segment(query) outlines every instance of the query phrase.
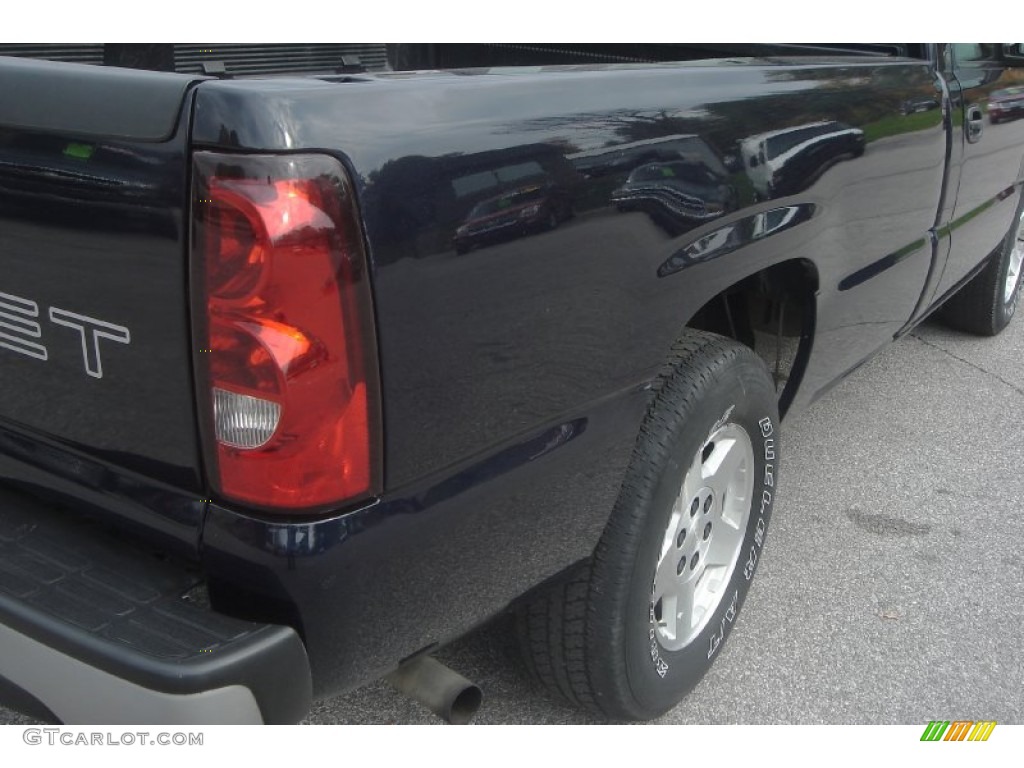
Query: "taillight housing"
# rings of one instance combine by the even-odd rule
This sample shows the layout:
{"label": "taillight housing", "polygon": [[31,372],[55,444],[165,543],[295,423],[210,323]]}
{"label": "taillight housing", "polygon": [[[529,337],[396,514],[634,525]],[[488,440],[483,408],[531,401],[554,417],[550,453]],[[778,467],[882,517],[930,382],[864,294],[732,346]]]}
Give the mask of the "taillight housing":
{"label": "taillight housing", "polygon": [[271,511],[315,513],[379,493],[381,466],[379,386],[368,272],[350,181],[338,160],[325,155],[237,155],[201,151],[194,155],[192,269],[198,398],[208,474],[216,492],[224,499]]}

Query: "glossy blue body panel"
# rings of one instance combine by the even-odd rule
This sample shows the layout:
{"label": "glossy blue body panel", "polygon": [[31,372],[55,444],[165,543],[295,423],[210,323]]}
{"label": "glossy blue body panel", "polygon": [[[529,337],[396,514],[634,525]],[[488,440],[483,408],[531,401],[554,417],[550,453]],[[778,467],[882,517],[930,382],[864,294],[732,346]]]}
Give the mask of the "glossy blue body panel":
{"label": "glossy blue body panel", "polygon": [[[921,295],[933,255],[925,237],[936,221],[945,172],[946,134],[940,109],[904,117],[899,109],[910,93],[942,98],[941,83],[926,62],[849,59],[836,62],[743,62],[500,70],[369,77],[360,82],[238,81],[203,84],[197,95],[193,141],[201,146],[248,151],[326,150],[339,154],[348,164],[359,192],[373,268],[386,422],[386,484],[393,488],[469,457],[611,393],[650,382],[679,331],[708,299],[747,276],[786,259],[806,259],[818,272],[818,333],[797,402],[803,405],[830,380],[876,351],[908,321]],[[516,237],[459,255],[452,240],[479,200],[520,185],[555,184],[571,197],[575,217],[548,231]],[[722,210],[703,219],[657,205],[625,210],[613,200],[639,167],[674,173],[672,164],[701,164]],[[844,129],[826,131],[816,155],[790,157],[783,188],[770,189],[745,162],[750,140],[797,125],[810,134],[827,121],[840,121]],[[909,119],[919,129],[854,146],[829,144],[829,132],[856,131]],[[770,219],[796,204],[811,208],[796,226],[773,228]],[[742,239],[738,247],[709,247],[696,257],[686,251],[706,237],[712,242]],[[879,262],[885,266],[872,280],[848,280]],[[759,227],[736,225],[763,214]]]}
{"label": "glossy blue body panel", "polygon": [[[353,179],[369,253],[377,325],[384,422],[384,494],[372,503],[308,520],[273,520],[224,503],[206,503],[196,439],[186,330],[185,143],[181,133],[142,156],[161,156],[167,170],[150,174],[176,228],[147,235],[167,293],[148,301],[172,306],[170,356],[148,370],[146,382],[164,370],[175,423],[162,443],[128,431],[69,435],[34,412],[27,422],[0,410],[0,479],[32,475],[31,484],[45,488],[60,456],[87,456],[106,472],[87,493],[84,472],[61,481],[59,492],[164,532],[191,549],[222,593],[254,595],[247,611],[294,622],[306,641],[319,694],[337,692],[374,678],[410,655],[457,637],[592,552],[612,510],[655,379],[675,339],[699,309],[725,289],[768,267],[799,260],[814,274],[812,334],[785,397],[791,410],[808,404],[932,308],[932,300],[970,271],[956,234],[969,232],[991,251],[1006,230],[1019,190],[1024,121],[1003,124],[995,158],[969,160],[1009,168],[989,185],[974,175],[970,192],[983,208],[963,222],[957,196],[971,166],[960,172],[959,83],[922,61],[862,57],[837,59],[750,59],[658,65],[531,68],[328,78],[205,81],[192,89],[179,131],[191,130],[192,148],[261,153],[324,152],[340,158]],[[143,335],[160,327],[137,309],[129,318]],[[146,408],[125,395],[125,413],[141,415]],[[127,492],[124,475],[155,493]],[[102,236],[120,248],[116,227]],[[22,399],[22,384],[0,373]],[[115,306],[112,290],[97,305]],[[108,449],[126,439],[124,455]],[[49,434],[33,447],[32,432]]]}

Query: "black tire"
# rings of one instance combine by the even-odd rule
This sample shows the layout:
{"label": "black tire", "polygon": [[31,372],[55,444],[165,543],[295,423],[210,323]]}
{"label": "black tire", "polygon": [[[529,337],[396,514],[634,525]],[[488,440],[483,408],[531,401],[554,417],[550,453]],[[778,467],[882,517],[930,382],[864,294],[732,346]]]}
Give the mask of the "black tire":
{"label": "black tire", "polygon": [[995,336],[1007,326],[1015,313],[1020,297],[1023,271],[1018,262],[1016,282],[1008,299],[1006,294],[1012,259],[1015,248],[1024,248],[1024,193],[1010,229],[997,252],[992,255],[984,268],[945,303],[940,311],[940,318],[949,326],[965,332],[981,336]]}
{"label": "black tire", "polygon": [[[747,347],[715,335],[693,331],[676,345],[666,370],[658,381],[613,513],[592,558],[585,565],[518,611],[518,633],[528,668],[547,687],[571,703],[613,720],[643,720],[655,718],[675,706],[708,670],[735,624],[760,555],[773,504],[778,470],[777,399],[772,380],[763,362]],[[733,507],[744,510],[746,522],[737,521],[732,538],[739,545],[730,576],[723,576],[703,618],[690,627],[697,634],[677,650],[669,650],[663,641],[653,596],[657,564],[679,555],[667,542],[674,541],[669,522],[680,518],[683,477],[695,467],[710,438],[738,426],[747,433],[752,451],[742,464],[752,480],[747,499],[734,493]]]}

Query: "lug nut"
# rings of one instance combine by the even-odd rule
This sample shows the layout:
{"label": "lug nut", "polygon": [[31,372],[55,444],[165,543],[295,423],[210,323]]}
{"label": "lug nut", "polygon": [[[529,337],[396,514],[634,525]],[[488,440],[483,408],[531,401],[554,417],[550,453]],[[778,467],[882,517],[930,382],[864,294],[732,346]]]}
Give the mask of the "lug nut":
{"label": "lug nut", "polygon": [[704,503],[703,510],[706,515],[711,509],[713,498],[710,494],[706,499]]}
{"label": "lug nut", "polygon": [[686,529],[682,529],[679,533],[676,540],[677,548],[682,548],[686,535]]}
{"label": "lug nut", "polygon": [[690,562],[690,567],[691,571],[695,569],[698,563],[699,559],[699,553],[695,553],[692,558]]}
{"label": "lug nut", "polygon": [[699,498],[694,498],[691,504],[690,511],[691,517],[695,515],[699,507],[700,501],[699,503]]}
{"label": "lug nut", "polygon": [[706,540],[710,537],[712,526],[709,521],[704,528],[703,535],[703,539]]}
{"label": "lug nut", "polygon": [[684,555],[679,561],[677,568],[677,575],[681,575],[685,569],[686,563],[686,559]]}

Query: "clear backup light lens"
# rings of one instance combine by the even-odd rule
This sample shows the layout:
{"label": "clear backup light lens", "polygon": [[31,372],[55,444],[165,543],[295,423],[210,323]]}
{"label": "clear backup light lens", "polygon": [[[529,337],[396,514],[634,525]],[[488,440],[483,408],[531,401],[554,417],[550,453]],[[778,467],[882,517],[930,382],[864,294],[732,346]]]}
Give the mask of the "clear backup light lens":
{"label": "clear backup light lens", "polygon": [[379,493],[381,478],[379,388],[368,274],[350,183],[339,161],[324,155],[232,155],[200,151],[194,155],[192,270],[200,403],[206,407],[202,430],[209,476],[219,496],[267,510],[316,512]]}
{"label": "clear backup light lens", "polygon": [[253,449],[261,447],[270,441],[277,427],[281,412],[280,405],[271,401],[214,387],[213,392],[213,406],[216,437],[219,442],[227,446],[244,449]]}

